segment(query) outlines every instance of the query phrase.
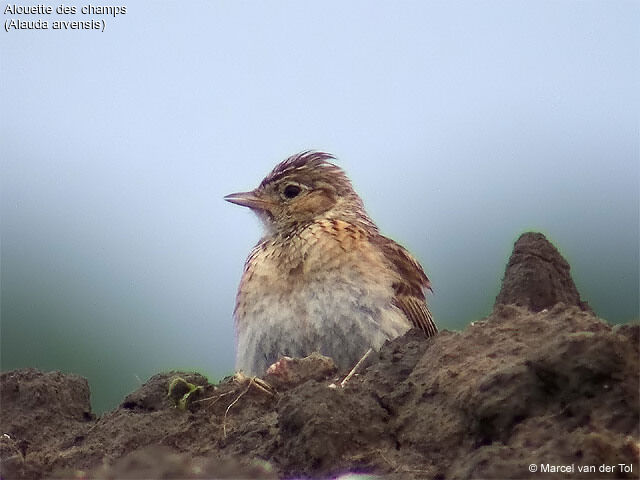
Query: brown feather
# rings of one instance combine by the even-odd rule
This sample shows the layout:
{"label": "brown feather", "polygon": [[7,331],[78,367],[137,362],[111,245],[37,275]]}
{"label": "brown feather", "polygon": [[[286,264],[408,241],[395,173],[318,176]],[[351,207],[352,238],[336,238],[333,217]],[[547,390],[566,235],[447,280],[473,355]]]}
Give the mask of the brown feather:
{"label": "brown feather", "polygon": [[412,296],[398,295],[394,299],[394,303],[403,311],[414,327],[421,329],[428,337],[436,335],[438,330],[431,313],[425,301]]}
{"label": "brown feather", "polygon": [[425,289],[431,290],[431,284],[420,264],[407,250],[392,240],[381,235],[374,235],[370,241],[379,247],[398,275],[398,279],[393,285],[395,294],[393,303],[401,309],[413,326],[424,331],[427,336],[434,336],[438,330],[426,302]]}

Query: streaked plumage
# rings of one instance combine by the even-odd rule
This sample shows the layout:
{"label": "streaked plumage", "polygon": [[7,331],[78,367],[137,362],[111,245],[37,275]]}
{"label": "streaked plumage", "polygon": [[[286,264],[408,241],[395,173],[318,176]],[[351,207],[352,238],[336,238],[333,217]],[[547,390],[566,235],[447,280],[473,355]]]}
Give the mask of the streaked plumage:
{"label": "streaked plumage", "polygon": [[248,256],[239,288],[234,313],[237,337],[237,369],[259,376],[281,355],[304,357],[315,351],[332,357],[342,369],[351,368],[369,347],[380,348],[385,340],[397,337],[412,327],[422,329],[427,336],[436,335],[437,329],[425,300],[425,290],[431,288],[429,280],[417,260],[403,247],[381,234],[366,213],[363,204],[342,169],[330,162],[334,158],[327,153],[308,151],[293,156],[276,166],[254,191],[228,195],[225,200],[251,208],[265,224],[265,235]]}

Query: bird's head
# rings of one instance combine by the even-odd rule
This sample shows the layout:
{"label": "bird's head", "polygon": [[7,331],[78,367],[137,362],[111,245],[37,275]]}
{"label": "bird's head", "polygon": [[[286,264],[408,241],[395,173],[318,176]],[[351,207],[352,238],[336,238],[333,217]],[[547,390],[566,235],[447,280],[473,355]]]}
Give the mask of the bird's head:
{"label": "bird's head", "polygon": [[335,158],[326,152],[307,151],[292,156],[279,164],[266,176],[257,188],[251,191],[231,194],[223,198],[229,202],[248,207],[254,211],[262,221],[269,233],[287,232],[299,226],[321,219],[339,219],[354,223],[359,223],[376,228],[366,214],[361,200],[354,190],[351,183],[342,169],[329,161]]}

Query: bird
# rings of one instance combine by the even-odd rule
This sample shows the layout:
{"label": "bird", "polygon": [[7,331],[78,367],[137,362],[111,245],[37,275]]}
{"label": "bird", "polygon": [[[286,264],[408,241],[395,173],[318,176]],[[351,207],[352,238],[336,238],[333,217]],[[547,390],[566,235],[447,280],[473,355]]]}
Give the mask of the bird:
{"label": "bird", "polygon": [[226,201],[248,208],[257,214],[264,227],[264,234],[248,255],[238,289],[234,311],[236,342],[236,370],[259,377],[282,357],[304,357],[316,352],[332,358],[340,370],[348,370],[371,348],[378,350],[388,340],[396,338],[412,328],[420,329],[428,338],[437,334],[438,330],[426,301],[426,290],[432,291],[431,283],[419,262],[404,247],[382,234],[366,212],[363,203],[343,169],[335,164],[336,157],[326,152],[307,150],[291,156],[275,166],[254,190],[224,196]]}

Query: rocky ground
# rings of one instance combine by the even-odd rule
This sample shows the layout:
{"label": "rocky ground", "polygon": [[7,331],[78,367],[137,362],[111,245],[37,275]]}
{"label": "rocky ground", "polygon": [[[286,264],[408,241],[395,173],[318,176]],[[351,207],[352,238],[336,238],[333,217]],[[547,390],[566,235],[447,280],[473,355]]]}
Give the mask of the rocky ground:
{"label": "rocky ground", "polygon": [[[390,342],[369,357],[361,369],[342,386],[346,372],[336,372],[330,360],[317,356],[289,364],[286,375],[270,375],[261,380],[236,375],[214,386],[198,373],[172,372],[158,374],[123,400],[118,408],[97,418],[91,412],[87,380],[74,375],[25,369],[1,373],[0,452],[2,478],[330,478],[352,472],[388,479],[423,478],[638,478],[640,434],[639,325],[612,326],[596,316],[581,299],[570,276],[569,265],[541,234],[524,234],[516,243],[493,313],[460,332],[445,331],[427,340],[416,330]],[[547,466],[572,468],[573,472],[541,473]],[[581,466],[594,466],[596,472],[579,472]],[[539,470],[532,474],[531,463]]]}

